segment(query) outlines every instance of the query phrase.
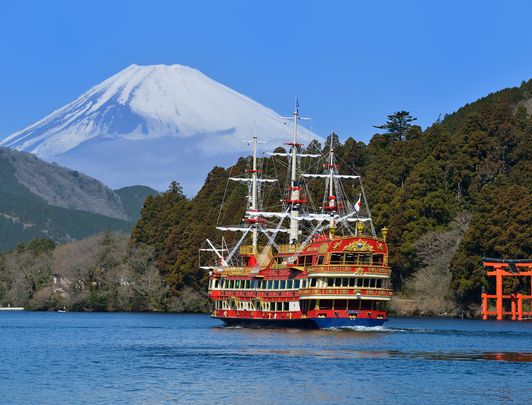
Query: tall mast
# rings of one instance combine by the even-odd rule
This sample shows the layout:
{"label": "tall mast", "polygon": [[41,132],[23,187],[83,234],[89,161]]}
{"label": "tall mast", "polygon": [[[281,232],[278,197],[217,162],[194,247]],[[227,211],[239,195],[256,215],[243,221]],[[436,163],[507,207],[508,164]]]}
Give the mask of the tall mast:
{"label": "tall mast", "polygon": [[293,139],[291,144],[291,173],[290,196],[290,218],[289,239],[289,243],[297,243],[299,236],[299,221],[296,219],[299,217],[300,203],[300,189],[297,177],[297,126],[299,111],[299,107],[296,100],[296,106],[293,115]]}
{"label": "tall mast", "polygon": [[334,235],[335,231],[335,226],[334,213],[336,210],[336,197],[334,193],[334,157],[333,140],[334,138],[332,133],[330,136],[330,141],[329,160],[328,164],[329,168],[329,184],[328,209],[330,213],[329,223],[330,235],[331,239]]}
{"label": "tall mast", "polygon": [[333,208],[335,206],[334,183],[334,160],[333,141],[333,137],[331,133],[330,140],[329,163],[329,207]]}
{"label": "tall mast", "polygon": [[[257,147],[257,137],[255,134],[252,141],[253,145],[253,152],[252,175],[252,184],[251,207],[251,211],[258,211],[258,204],[257,199],[258,201],[257,188],[257,159],[256,155]],[[252,241],[253,251],[257,253],[258,232],[256,223],[252,230]]]}

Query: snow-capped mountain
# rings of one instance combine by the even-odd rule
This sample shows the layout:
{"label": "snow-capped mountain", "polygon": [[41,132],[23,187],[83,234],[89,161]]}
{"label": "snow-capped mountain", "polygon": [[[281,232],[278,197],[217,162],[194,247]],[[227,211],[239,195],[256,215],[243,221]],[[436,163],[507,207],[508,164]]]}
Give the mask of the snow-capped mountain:
{"label": "snow-capped mountain", "polygon": [[[291,125],[276,113],[245,96],[209,78],[196,69],[180,65],[160,65],[144,66],[132,65],[92,88],[73,101],[32,125],[5,138],[0,145],[34,153],[40,157],[82,171],[103,181],[114,188],[134,184],[144,184],[163,190],[173,178],[180,181],[188,192],[195,192],[212,166],[232,163],[235,157],[247,153],[249,147],[241,140],[250,138],[254,133],[267,143],[264,149],[273,149],[290,139]],[[318,136],[302,127],[298,134],[303,144]]]}

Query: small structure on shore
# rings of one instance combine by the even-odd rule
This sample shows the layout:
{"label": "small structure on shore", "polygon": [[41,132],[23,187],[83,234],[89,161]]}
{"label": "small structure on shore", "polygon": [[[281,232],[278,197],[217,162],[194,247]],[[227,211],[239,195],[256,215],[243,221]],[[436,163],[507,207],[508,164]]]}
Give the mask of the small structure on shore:
{"label": "small structure on shore", "polygon": [[[483,258],[483,265],[494,270],[486,272],[488,276],[495,277],[496,293],[492,295],[482,291],[482,319],[485,320],[490,316],[495,315],[497,320],[502,320],[506,316],[511,316],[511,320],[523,320],[532,318],[532,259],[514,260]],[[489,299],[496,299],[496,311],[489,311]],[[505,294],[505,286],[512,291]]]}

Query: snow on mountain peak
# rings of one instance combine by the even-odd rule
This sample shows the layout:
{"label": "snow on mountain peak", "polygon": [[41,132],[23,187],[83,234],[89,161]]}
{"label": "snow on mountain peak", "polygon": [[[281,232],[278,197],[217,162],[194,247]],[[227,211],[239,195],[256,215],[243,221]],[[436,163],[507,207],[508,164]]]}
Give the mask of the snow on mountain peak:
{"label": "snow on mountain peak", "polygon": [[[94,143],[108,142],[97,150],[106,152],[106,148],[122,142],[142,141],[142,149],[144,153],[150,152],[150,140],[173,139],[172,145],[182,152],[197,153],[206,156],[215,156],[221,153],[247,152],[247,146],[240,141],[249,138],[254,132],[260,138],[268,142],[268,148],[272,149],[290,138],[290,128],[278,114],[243,95],[211,79],[196,69],[181,65],[157,65],[141,66],[133,64],[123,70],[94,86],[75,100],[28,127],[11,135],[0,141],[0,145],[34,153],[46,159],[62,161],[61,157],[75,154],[81,158],[90,159],[82,153],[82,149],[94,151]],[[318,137],[302,127],[299,133],[303,144]],[[172,159],[168,156],[160,156],[160,159]],[[76,168],[76,161],[68,162]],[[130,185],[139,183],[132,179]],[[128,185],[119,181],[118,186]],[[175,149],[166,153],[177,153]],[[151,186],[159,185],[151,182]]]}

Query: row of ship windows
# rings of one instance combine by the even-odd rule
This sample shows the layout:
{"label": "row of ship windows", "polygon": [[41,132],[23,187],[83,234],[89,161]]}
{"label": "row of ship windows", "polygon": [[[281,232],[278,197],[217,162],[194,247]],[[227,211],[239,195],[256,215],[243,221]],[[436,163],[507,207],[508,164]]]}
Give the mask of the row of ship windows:
{"label": "row of ship windows", "polygon": [[223,310],[247,310],[272,311],[299,311],[299,302],[263,302],[241,301],[232,301],[214,301],[214,309]]}
{"label": "row of ship windows", "polygon": [[[318,300],[301,301],[304,313],[308,310],[371,310],[386,310],[386,302],[371,300],[322,299]],[[229,301],[214,301],[214,309],[219,310],[226,310],[277,311],[300,311],[299,302],[260,302],[227,300]]]}
{"label": "row of ship windows", "polygon": [[[330,253],[329,264],[334,265],[382,265],[384,256],[380,254],[352,253]],[[323,265],[326,261],[324,255],[317,256],[307,255],[297,257],[297,266],[302,266]],[[274,257],[274,264],[285,264],[288,257]]]}
{"label": "row of ship windows", "polygon": [[322,288],[331,287],[342,287],[365,288],[390,288],[390,283],[389,279],[377,278],[364,278],[342,277],[344,278],[336,277],[319,277],[317,278],[310,278],[310,287]]}
{"label": "row of ship windows", "polygon": [[216,288],[225,289],[274,289],[294,289],[305,288],[307,280],[292,279],[288,280],[238,280],[216,279],[211,279],[211,288],[216,289]]}
{"label": "row of ship windows", "polygon": [[237,289],[286,290],[304,288],[308,287],[313,288],[340,287],[367,288],[389,288],[389,280],[380,278],[363,278],[345,277],[341,278],[337,277],[320,277],[307,280],[292,279],[288,280],[240,280],[212,279],[210,285],[210,289],[227,289],[232,290]]}
{"label": "row of ship windows", "polygon": [[309,309],[332,310],[379,310],[384,311],[386,308],[386,301],[368,300],[361,300],[331,299],[321,299],[319,300],[314,300],[302,301],[303,310]]}

